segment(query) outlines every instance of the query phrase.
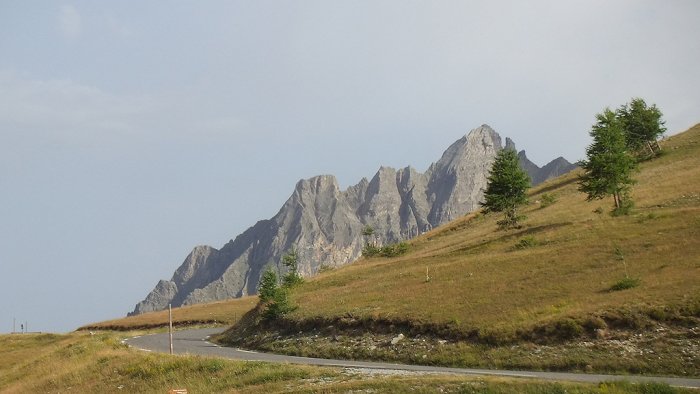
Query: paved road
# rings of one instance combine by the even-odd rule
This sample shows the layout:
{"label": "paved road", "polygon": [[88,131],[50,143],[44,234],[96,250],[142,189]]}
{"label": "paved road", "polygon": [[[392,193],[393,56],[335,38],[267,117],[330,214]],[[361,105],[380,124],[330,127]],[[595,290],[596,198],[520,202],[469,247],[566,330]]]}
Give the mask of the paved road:
{"label": "paved road", "polygon": [[[238,360],[257,361],[327,366],[351,368],[364,368],[380,370],[396,370],[435,373],[530,378],[564,381],[595,383],[604,381],[623,380],[634,382],[663,382],[679,387],[700,388],[700,379],[684,378],[654,377],[627,375],[612,375],[542,372],[495,370],[454,368],[386,363],[299,357],[255,352],[219,346],[208,341],[209,336],[222,332],[223,328],[209,328],[178,331],[174,332],[174,351],[178,354],[192,354],[219,357]],[[131,346],[146,351],[169,352],[169,342],[167,333],[162,333],[130,338],[124,342]]]}

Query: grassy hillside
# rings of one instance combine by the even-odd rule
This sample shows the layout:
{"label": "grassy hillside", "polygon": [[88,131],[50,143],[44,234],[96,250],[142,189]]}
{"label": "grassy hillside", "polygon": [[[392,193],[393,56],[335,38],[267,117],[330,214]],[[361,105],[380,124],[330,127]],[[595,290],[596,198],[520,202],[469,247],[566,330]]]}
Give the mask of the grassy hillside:
{"label": "grassy hillside", "polygon": [[[443,324],[468,332],[474,329],[503,331],[529,327],[567,316],[579,316],[638,306],[644,309],[695,306],[700,295],[700,124],[687,132],[668,139],[663,145],[666,155],[642,164],[632,195],[637,207],[628,217],[610,217],[611,200],[586,202],[583,194],[577,191],[576,172],[542,185],[532,191],[529,206],[523,211],[528,217],[521,230],[498,231],[495,223],[499,215],[472,214],[411,241],[411,253],[395,259],[365,259],[345,268],[310,280],[293,295],[299,309],[289,317],[296,320],[350,316],[361,318],[381,318]],[[608,292],[611,285],[625,276],[625,263],[629,275],[641,279],[640,287],[626,291]],[[555,196],[557,201],[544,209],[539,202],[544,192]],[[431,280],[425,281],[427,267]]]}
{"label": "grassy hillside", "polygon": [[[241,298],[204,304],[191,305],[173,309],[173,323],[175,327],[198,325],[231,325],[237,322],[240,318],[257,304],[257,296],[250,296]],[[169,312],[165,310],[105,321],[86,325],[79,328],[79,330],[110,330],[123,331],[164,327],[168,325]]]}
{"label": "grassy hillside", "polygon": [[[700,192],[700,125],[662,142],[663,156],[642,164],[632,194],[636,207],[630,216],[611,217],[612,200],[585,202],[585,195],[577,191],[576,172],[541,185],[531,191],[530,202],[523,212],[528,216],[521,230],[497,231],[498,215],[471,214],[411,241],[410,253],[400,257],[363,259],[341,269],[319,275],[293,291],[292,301],[298,308],[264,334],[250,335],[244,324],[231,331],[225,341],[288,353],[386,359],[451,365],[642,372],[700,376]],[[400,333],[429,344],[422,347],[406,345],[386,346],[387,339]],[[616,292],[610,289],[627,275],[639,283],[637,287]],[[542,204],[545,193],[557,200],[551,205]],[[314,332],[312,339],[295,334],[297,330]]]}

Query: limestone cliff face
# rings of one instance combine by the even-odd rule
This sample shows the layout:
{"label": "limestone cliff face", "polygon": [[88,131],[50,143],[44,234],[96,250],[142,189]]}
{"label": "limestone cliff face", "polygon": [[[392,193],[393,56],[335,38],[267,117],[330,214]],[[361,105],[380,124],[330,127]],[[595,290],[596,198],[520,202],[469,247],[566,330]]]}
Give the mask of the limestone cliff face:
{"label": "limestone cliff face", "polygon": [[431,225],[435,226],[445,223],[476,209],[486,188],[488,174],[498,151],[502,148],[500,136],[487,125],[482,125],[451,145],[444,153],[440,160],[429,169],[430,179],[428,186],[428,200],[431,205],[431,210],[428,218]]}
{"label": "limestone cliff face", "polygon": [[[353,261],[360,256],[364,240],[361,232],[366,225],[372,226],[380,244],[408,239],[477,209],[487,183],[488,173],[498,151],[502,149],[501,137],[487,125],[482,125],[452,144],[437,161],[423,174],[410,167],[397,170],[382,166],[371,180],[363,179],[357,184],[341,192],[335,176],[323,175],[299,181],[290,197],[274,217],[257,223],[218,250],[208,246],[195,247],[169,281],[160,281],[152,292],[136,306],[132,314],[164,309],[170,303],[175,306],[214,301],[256,293],[261,274],[269,267],[283,274],[284,268],[280,263],[281,256],[293,247],[297,250],[299,257],[299,271],[304,276],[314,275],[322,266],[337,267]],[[521,166],[529,173],[535,184],[573,169],[571,164],[560,158],[541,169],[527,159],[523,150],[520,154]],[[507,139],[506,146],[515,150],[513,142]]]}

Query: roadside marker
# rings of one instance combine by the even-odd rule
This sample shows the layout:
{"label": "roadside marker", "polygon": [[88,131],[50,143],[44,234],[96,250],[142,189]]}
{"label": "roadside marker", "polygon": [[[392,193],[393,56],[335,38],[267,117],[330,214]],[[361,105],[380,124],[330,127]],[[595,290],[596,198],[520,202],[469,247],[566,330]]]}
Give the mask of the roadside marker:
{"label": "roadside marker", "polygon": [[170,303],[169,306],[169,347],[170,353],[172,356],[173,352],[173,335],[172,316],[172,308]]}

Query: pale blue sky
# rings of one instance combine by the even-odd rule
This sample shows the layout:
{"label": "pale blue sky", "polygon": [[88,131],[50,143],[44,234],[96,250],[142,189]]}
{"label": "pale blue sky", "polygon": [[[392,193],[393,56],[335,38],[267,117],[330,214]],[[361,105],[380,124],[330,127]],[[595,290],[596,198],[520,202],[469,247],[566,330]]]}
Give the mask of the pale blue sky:
{"label": "pale blue sky", "polygon": [[692,1],[317,1],[4,1],[0,4],[0,333],[12,330],[12,319],[29,322],[30,330],[67,331],[86,323],[123,316],[152,289],[159,279],[169,278],[195,244],[219,247],[258,220],[272,217],[291,193],[297,180],[324,173],[336,174],[344,188],[372,175],[380,165],[402,167],[410,164],[422,171],[451,143],[484,122],[515,141],[539,165],[562,154],[571,161],[582,158],[595,113],[638,96],[660,105],[672,134],[700,122],[700,24],[700,2]]}

